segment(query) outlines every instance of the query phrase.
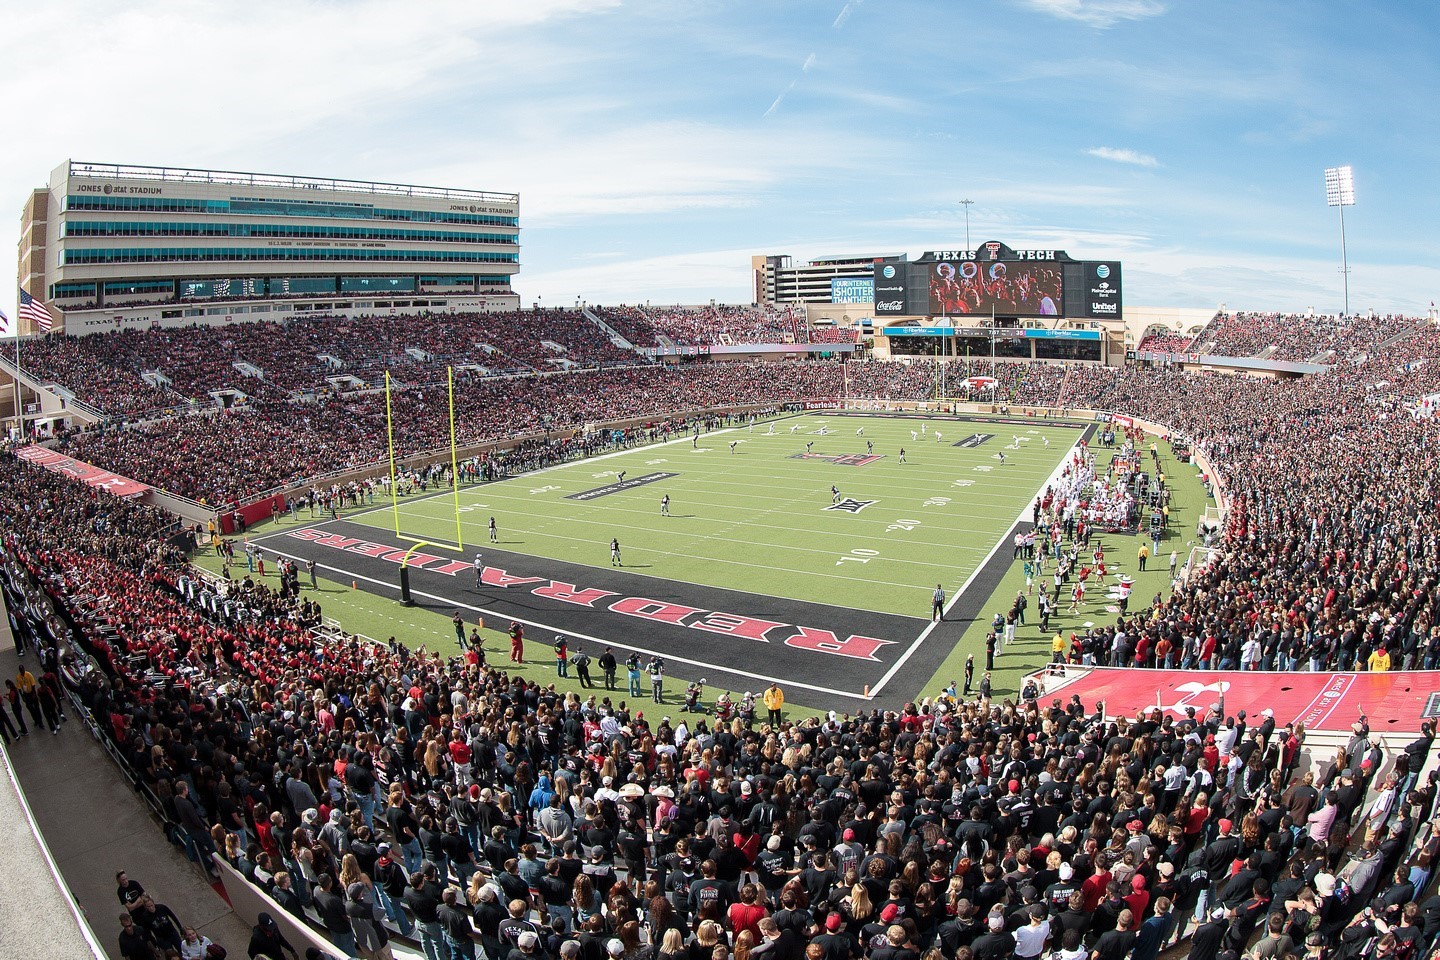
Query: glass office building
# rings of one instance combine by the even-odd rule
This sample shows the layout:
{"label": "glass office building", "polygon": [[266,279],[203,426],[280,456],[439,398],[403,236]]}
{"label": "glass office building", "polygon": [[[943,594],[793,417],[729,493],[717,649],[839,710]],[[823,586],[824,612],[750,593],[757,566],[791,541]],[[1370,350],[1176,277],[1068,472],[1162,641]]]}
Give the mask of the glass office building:
{"label": "glass office building", "polygon": [[384,312],[503,310],[519,308],[512,284],[519,267],[519,195],[462,189],[205,170],[68,162],[52,172],[49,187],[34,191],[22,214],[19,282],[62,314],[66,333],[83,333],[134,326],[181,325],[315,313],[357,315]]}

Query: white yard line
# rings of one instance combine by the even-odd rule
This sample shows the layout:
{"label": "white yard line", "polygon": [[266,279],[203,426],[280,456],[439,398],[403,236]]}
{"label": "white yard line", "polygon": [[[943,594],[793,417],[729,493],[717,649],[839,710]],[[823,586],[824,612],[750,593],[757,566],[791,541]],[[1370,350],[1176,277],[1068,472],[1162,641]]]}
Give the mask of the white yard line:
{"label": "white yard line", "polygon": [[[1034,502],[1027,502],[1004,536],[997,541],[985,558],[972,572],[963,585],[953,595],[942,612],[947,615],[969,588],[976,577],[989,563],[995,554],[1001,547],[1012,543],[1016,528],[1027,520]],[[869,699],[874,699],[893,678],[930,635],[939,622],[932,620],[913,642],[905,652],[869,691]],[[1084,435],[1083,430],[1073,443],[1050,476],[1036,493],[1038,497],[1045,486],[1057,482]]]}

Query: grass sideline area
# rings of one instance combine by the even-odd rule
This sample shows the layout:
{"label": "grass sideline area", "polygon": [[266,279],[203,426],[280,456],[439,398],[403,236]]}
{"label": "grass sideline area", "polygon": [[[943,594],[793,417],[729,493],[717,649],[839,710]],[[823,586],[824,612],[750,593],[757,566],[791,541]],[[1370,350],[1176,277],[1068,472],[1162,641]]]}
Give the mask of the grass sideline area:
{"label": "grass sideline area", "polygon": [[[1196,541],[1195,528],[1206,507],[1215,504],[1205,491],[1198,465],[1178,461],[1168,443],[1157,440],[1162,470],[1171,489],[1170,527],[1160,544],[1160,552],[1149,559],[1145,572],[1138,569],[1137,551],[1142,543],[1150,544],[1149,536],[1095,535],[1091,540],[1104,546],[1107,567],[1136,579],[1130,605],[1131,612],[1146,607],[1156,594],[1170,595],[1169,553],[1174,550],[1182,570]],[[1069,601],[1062,587],[1062,598],[1051,618],[1050,633],[1040,635],[1033,595],[1027,615],[1027,624],[1017,628],[1015,641],[998,656],[992,676],[993,694],[998,697],[1017,694],[1023,677],[1051,660],[1051,641],[1057,628],[1067,637],[1091,624],[1111,623],[1118,614],[1108,611],[1102,591],[1091,590],[1082,609],[1075,614],[1064,613]],[[963,684],[963,668],[967,655],[974,654],[976,663],[974,679],[977,686],[985,664],[985,637],[989,629],[989,618],[997,612],[1006,613],[1015,595],[1026,587],[1022,561],[1014,561],[984,607],[985,614],[969,624],[961,640],[923,689],[923,696],[937,696],[952,679]],[[1097,450],[1097,466],[1104,461]]]}
{"label": "grass sideline area", "polygon": [[[485,547],[487,519],[495,510],[503,549],[598,566],[608,565],[608,535],[620,536],[627,563],[651,563],[647,575],[908,615],[922,628],[935,581],[953,595],[1025,509],[1080,435],[1075,428],[1044,421],[1023,425],[928,420],[925,439],[910,440],[921,421],[905,418],[838,416],[826,411],[775,422],[774,436],[763,421],[752,431],[742,427],[566,464],[528,475],[460,490],[467,534]],[[1162,464],[1172,488],[1171,527],[1148,571],[1138,572],[1134,551],[1149,538],[1101,535],[1109,565],[1136,578],[1132,609],[1169,590],[1168,555],[1173,548],[1183,565],[1206,499],[1194,465],[1179,464],[1162,443]],[[321,577],[316,600],[349,631],[382,640],[392,636],[450,654],[459,652],[450,618]],[[1069,632],[1114,618],[1094,592],[1082,614],[1052,616],[1052,634],[1038,635],[1032,598],[1030,621],[998,660],[991,680],[996,697],[1015,693],[1023,675],[1048,661],[1054,627]],[[984,668],[984,638],[990,616],[1025,586],[1020,562],[1015,562],[922,692],[932,697],[961,675],[967,654],[976,656],[976,684]],[[453,499],[446,494],[400,499],[405,532],[438,539],[455,531]],[[526,662],[513,672],[562,690],[588,694],[574,678],[557,678],[548,636],[527,638]],[[481,633],[490,661],[503,666],[509,645],[504,623],[486,623]],[[615,484],[622,469],[629,479],[652,472],[680,474],[582,500],[565,498]],[[375,505],[349,510],[346,518],[382,527],[394,522],[388,505],[377,496]],[[667,675],[665,714],[677,713],[690,678]],[[846,499],[876,501],[855,512],[825,510],[832,482]],[[884,459],[859,465],[827,458],[865,456],[867,440]],[[774,567],[747,559],[772,548],[779,563]],[[207,550],[196,562],[218,574],[220,560]],[[659,518],[658,498],[672,496],[672,518]],[[994,435],[969,447],[953,445],[981,432]],[[786,713],[800,718],[820,712],[791,704]],[[993,452],[1014,445],[1002,469]],[[708,705],[721,690],[713,684],[705,690]],[[803,459],[805,442],[813,442],[812,458]],[[907,464],[898,463],[899,446],[907,449]],[[945,432],[939,443],[932,434],[936,424]],[[1009,543],[997,546],[1007,563]],[[1109,453],[1096,450],[1102,469]]]}

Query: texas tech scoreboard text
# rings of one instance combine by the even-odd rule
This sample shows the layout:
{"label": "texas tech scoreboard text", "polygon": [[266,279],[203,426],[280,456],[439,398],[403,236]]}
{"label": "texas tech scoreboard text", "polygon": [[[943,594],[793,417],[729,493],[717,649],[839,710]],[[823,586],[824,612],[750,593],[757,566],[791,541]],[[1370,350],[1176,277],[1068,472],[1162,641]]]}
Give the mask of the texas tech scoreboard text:
{"label": "texas tech scoreboard text", "polygon": [[1118,261],[1080,261],[1059,250],[1016,250],[996,241],[988,241],[971,250],[928,251],[916,261],[888,260],[874,264],[874,311],[877,316],[952,316],[1057,317],[1118,320],[1122,315],[1121,266]]}

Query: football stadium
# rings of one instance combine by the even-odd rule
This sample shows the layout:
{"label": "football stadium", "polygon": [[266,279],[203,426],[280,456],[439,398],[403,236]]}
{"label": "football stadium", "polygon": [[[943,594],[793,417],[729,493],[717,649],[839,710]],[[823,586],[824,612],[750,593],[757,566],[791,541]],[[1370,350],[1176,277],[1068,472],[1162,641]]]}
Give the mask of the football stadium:
{"label": "football stadium", "polygon": [[[1433,743],[1440,709],[1439,317],[1431,310],[1349,310],[1331,311],[1145,305],[1155,281],[1117,245],[968,233],[918,251],[751,257],[753,301],[596,303],[583,291],[565,306],[527,296],[520,213],[529,193],[67,159],[21,201],[18,303],[0,351],[0,497],[4,777],[0,817],[18,840],[0,890],[46,912],[43,933],[4,921],[5,956],[427,960],[1104,960],[1433,958],[1440,929],[1440,769]],[[1355,203],[1349,167],[1327,172],[1335,206]]]}

